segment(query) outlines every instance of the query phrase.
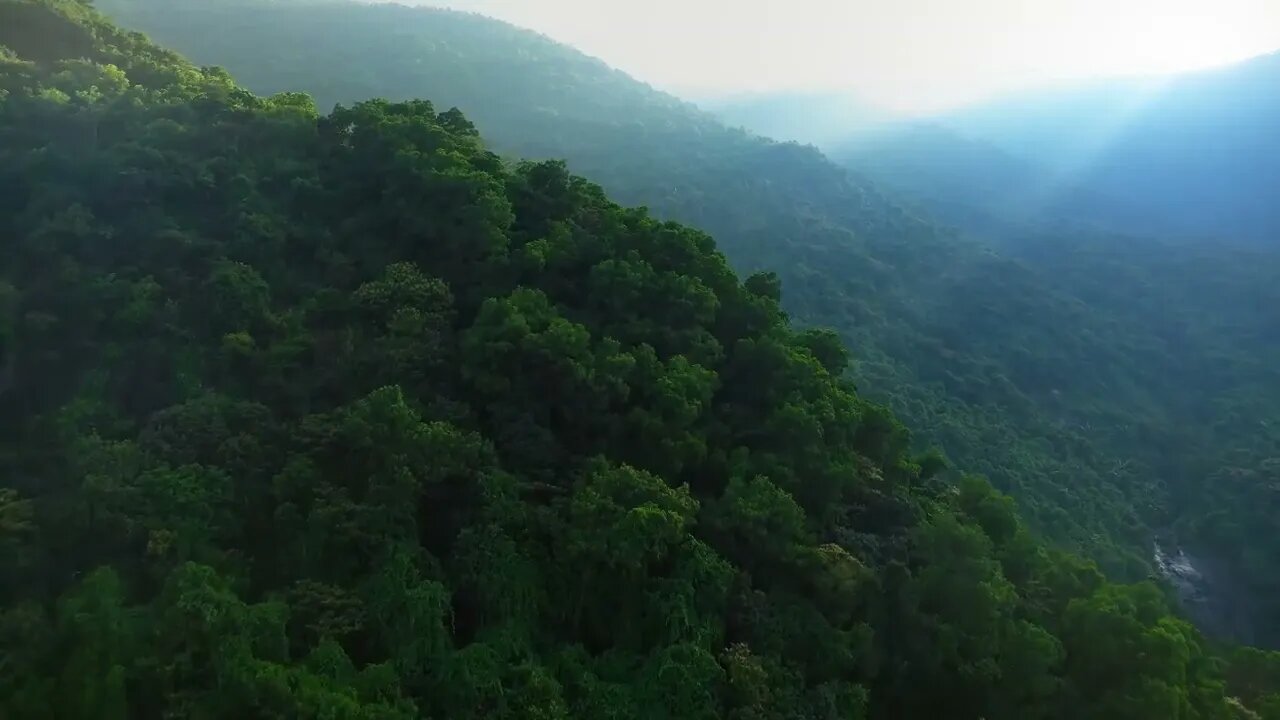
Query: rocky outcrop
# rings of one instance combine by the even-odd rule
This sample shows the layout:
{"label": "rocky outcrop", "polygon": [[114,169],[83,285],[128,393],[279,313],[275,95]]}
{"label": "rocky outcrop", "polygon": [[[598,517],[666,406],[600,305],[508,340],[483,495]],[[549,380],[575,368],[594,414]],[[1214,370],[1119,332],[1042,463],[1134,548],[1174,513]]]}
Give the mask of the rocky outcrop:
{"label": "rocky outcrop", "polygon": [[1208,554],[1196,555],[1171,540],[1156,541],[1153,546],[1153,561],[1159,572],[1174,590],[1185,614],[1208,636],[1252,645],[1256,641],[1255,614],[1248,591],[1237,582],[1229,568],[1217,559]]}

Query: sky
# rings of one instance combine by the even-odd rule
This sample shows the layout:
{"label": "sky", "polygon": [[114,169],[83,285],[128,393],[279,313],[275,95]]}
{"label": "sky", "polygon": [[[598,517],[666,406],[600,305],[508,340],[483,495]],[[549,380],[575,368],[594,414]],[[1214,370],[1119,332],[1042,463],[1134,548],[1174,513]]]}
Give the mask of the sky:
{"label": "sky", "polygon": [[1280,49],[1280,0],[398,0],[481,12],[540,32],[594,56],[658,88],[695,100],[742,93],[788,91],[846,91],[879,108],[911,114],[942,110],[1003,93],[1077,79],[1166,73],[1215,66]]}

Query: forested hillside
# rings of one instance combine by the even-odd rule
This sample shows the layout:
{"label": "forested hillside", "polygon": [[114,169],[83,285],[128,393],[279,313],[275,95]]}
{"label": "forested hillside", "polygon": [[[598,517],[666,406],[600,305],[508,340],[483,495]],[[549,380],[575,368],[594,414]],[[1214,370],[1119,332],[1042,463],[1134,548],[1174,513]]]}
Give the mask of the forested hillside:
{"label": "forested hillside", "polygon": [[[982,473],[1018,498],[1035,527],[1069,547],[1087,551],[1118,576],[1143,577],[1149,572],[1149,525],[1162,523],[1166,503],[1155,467],[1180,441],[1162,437],[1134,458],[1129,436],[1088,432],[1087,406],[1070,402],[1065,410],[1045,412],[1044,400],[1097,390],[1098,370],[1130,342],[1105,321],[1086,316],[1072,298],[1041,292],[1038,277],[905,211],[810,148],[776,143],[725,127],[716,120],[548,39],[483,17],[423,8],[338,2],[270,4],[239,0],[163,3],[152,0],[99,0],[105,11],[202,62],[222,65],[256,92],[299,89],[314,93],[321,108],[374,96],[398,100],[425,97],[462,108],[497,149],[511,157],[560,157],[621,200],[711,232],[739,271],[774,270],[784,282],[784,307],[800,324],[833,326],[854,350],[854,379],[965,468]],[[1138,415],[1134,423],[1164,426],[1164,418]],[[981,336],[979,323],[999,329],[1000,336]],[[1118,479],[1112,470],[1123,462],[1131,472]]]}
{"label": "forested hillside", "polygon": [[16,718],[1101,718],[1280,718],[1274,655],[1244,650],[1219,659],[1151,584],[1109,585],[1091,564],[1040,546],[1019,523],[1009,500],[975,477],[953,478],[936,456],[912,456],[903,426],[840,378],[848,355],[830,332],[792,329],[779,308],[777,278],[759,273],[740,283],[706,234],[619,206],[557,162],[506,164],[488,150],[464,114],[425,102],[363,102],[321,115],[305,94],[259,97],[116,28],[75,0],[0,0],[0,308],[0,398],[0,716]]}
{"label": "forested hillside", "polygon": [[[1075,226],[1037,227],[1034,234],[1001,218],[1002,239],[1035,237],[1026,254],[990,249],[930,223],[935,207],[906,211],[811,148],[776,143],[722,126],[715,119],[545,38],[482,17],[420,8],[328,2],[98,0],[103,8],[203,63],[221,64],[257,92],[305,89],[324,107],[374,96],[401,99],[425,97],[464,109],[495,147],[509,156],[560,157],[622,200],[712,232],[739,271],[776,270],[784,284],[783,305],[799,324],[833,326],[853,350],[852,376],[867,395],[887,403],[923,440],[1016,497],[1034,528],[1067,547],[1088,552],[1117,578],[1148,575],[1153,533],[1171,532],[1237,569],[1262,610],[1248,639],[1280,643],[1280,608],[1266,591],[1280,572],[1280,545],[1257,539],[1246,548],[1229,542],[1266,525],[1272,504],[1267,484],[1211,482],[1213,476],[1256,478],[1263,459],[1278,456],[1270,428],[1277,424],[1276,337],[1251,290],[1270,277],[1267,262],[1224,266],[1212,256],[1182,255],[1175,274],[1132,275],[1120,262],[1093,265],[1101,234],[1080,236],[1086,250],[1074,255]],[[1222,300],[1209,308],[1188,302],[1177,290],[1194,285]],[[1135,245],[1132,255],[1168,253],[1170,245]],[[991,188],[999,183],[951,181],[964,187]],[[1017,186],[1027,177],[1016,171],[1004,186]]]}
{"label": "forested hillside", "polygon": [[[1169,501],[1163,543],[1184,543],[1216,573],[1215,625],[1234,625],[1237,639],[1280,644],[1280,544],[1271,539],[1280,501],[1273,472],[1280,454],[1276,408],[1280,397],[1280,330],[1271,311],[1278,299],[1274,279],[1280,269],[1280,248],[1239,233],[1236,216],[1204,235],[1175,205],[1200,213],[1231,214],[1232,202],[1248,202],[1255,188],[1242,172],[1280,160],[1280,152],[1259,128],[1270,127],[1275,95],[1261,81],[1275,70],[1273,57],[1230,68],[1158,81],[1119,81],[1097,87],[1049,91],[986,105],[928,122],[885,124],[873,132],[858,128],[856,117],[843,139],[825,141],[830,156],[891,189],[912,206],[969,236],[990,241],[1000,254],[1030,274],[1041,293],[1070,298],[1081,315],[1111,326],[1112,334],[1091,337],[1117,351],[1104,362],[1089,364],[1098,383],[1078,393],[1060,393],[1042,412],[1069,410],[1081,428],[1106,435],[1121,433],[1124,440],[1111,446],[1119,477],[1133,471],[1132,457],[1154,449],[1166,460],[1155,477]],[[1189,202],[1159,195],[1161,189],[1214,182],[1218,189]],[[1127,183],[1146,199],[1138,202],[1133,192],[1105,195],[1121,181],[1093,182],[1094,174],[1122,169]],[[946,125],[985,127],[984,140],[971,139]],[[1223,168],[1190,168],[1216,152]],[[768,127],[770,104],[760,103],[761,128]],[[1242,195],[1225,204],[1217,199],[1238,186]],[[830,101],[802,107],[821,116]],[[1107,142],[1085,152],[1083,146],[1104,136]],[[1153,128],[1150,138],[1134,142],[1143,127]],[[1059,327],[1062,337],[1079,336],[1075,328]],[[985,351],[994,356],[1004,352],[997,343]],[[1137,157],[1158,150],[1163,159]],[[967,327],[962,313],[952,326]],[[1142,232],[1118,235],[1116,227]]]}

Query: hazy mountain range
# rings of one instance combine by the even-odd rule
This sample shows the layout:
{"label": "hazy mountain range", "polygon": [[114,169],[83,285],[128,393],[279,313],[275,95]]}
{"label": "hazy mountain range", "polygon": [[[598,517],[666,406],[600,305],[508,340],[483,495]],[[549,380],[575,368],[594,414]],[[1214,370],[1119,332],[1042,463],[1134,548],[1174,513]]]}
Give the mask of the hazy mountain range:
{"label": "hazy mountain range", "polygon": [[[935,116],[898,121],[871,113],[839,95],[788,95],[755,97],[746,102],[715,104],[712,108],[727,121],[773,137],[815,144],[843,162],[929,206],[959,225],[991,229],[996,221],[1021,221],[1048,216],[1062,221],[1093,222],[1110,229],[1203,238],[1226,242],[1271,242],[1280,237],[1280,211],[1273,199],[1280,176],[1280,98],[1274,90],[1280,74],[1280,52],[1225,67],[1176,75],[1076,83],[997,98]],[[981,219],[965,213],[983,212]]]}

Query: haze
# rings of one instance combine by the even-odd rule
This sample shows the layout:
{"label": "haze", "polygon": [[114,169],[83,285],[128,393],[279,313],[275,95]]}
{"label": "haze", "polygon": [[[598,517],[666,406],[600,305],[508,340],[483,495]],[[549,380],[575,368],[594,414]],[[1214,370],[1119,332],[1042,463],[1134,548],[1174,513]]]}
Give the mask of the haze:
{"label": "haze", "polygon": [[1004,92],[1077,78],[1173,72],[1226,63],[1280,49],[1280,3],[1275,0],[805,0],[629,0],[407,0],[416,3],[480,12],[535,30],[572,45],[662,89],[693,98],[778,90],[847,91],[878,107],[912,114],[943,109]]}

